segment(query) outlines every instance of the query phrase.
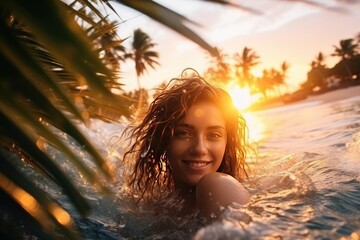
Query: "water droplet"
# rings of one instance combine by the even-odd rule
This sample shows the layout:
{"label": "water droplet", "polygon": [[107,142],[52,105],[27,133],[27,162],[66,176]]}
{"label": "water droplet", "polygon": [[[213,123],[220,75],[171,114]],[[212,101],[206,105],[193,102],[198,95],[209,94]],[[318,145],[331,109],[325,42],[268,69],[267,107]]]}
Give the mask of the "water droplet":
{"label": "water droplet", "polygon": [[149,151],[144,151],[146,152],[142,152],[140,155],[141,158],[145,158],[148,152]]}
{"label": "water droplet", "polygon": [[216,214],[212,212],[210,215],[210,219],[211,218],[215,219],[216,218]]}

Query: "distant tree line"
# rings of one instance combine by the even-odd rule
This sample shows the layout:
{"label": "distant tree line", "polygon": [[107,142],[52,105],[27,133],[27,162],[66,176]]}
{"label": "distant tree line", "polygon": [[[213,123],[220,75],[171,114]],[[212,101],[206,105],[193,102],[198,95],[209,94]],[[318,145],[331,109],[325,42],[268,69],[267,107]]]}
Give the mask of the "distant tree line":
{"label": "distant tree line", "polygon": [[[210,82],[227,84],[231,82],[243,88],[248,88],[252,94],[260,94],[264,97],[261,99],[268,102],[270,98],[281,100],[281,97],[286,97],[290,94],[283,90],[287,90],[287,85],[286,80],[290,65],[287,61],[283,61],[278,67],[272,67],[268,69],[263,69],[260,74],[255,75],[252,70],[261,63],[260,58],[256,51],[248,47],[244,47],[242,52],[236,52],[231,56],[218,49],[219,54],[215,57],[210,57],[209,65],[203,73],[204,78]],[[334,52],[329,55],[331,57],[336,57],[340,60],[332,67],[328,67],[325,62],[326,58],[321,51],[310,64],[310,69],[307,74],[306,79],[294,93],[294,95],[301,93],[301,97],[303,98],[310,94],[320,93],[339,88],[356,84],[360,84],[360,33],[354,38],[349,38],[340,41],[338,46],[334,45]],[[143,95],[142,107],[146,108],[151,97],[147,90],[139,87],[139,88],[124,94],[134,99],[138,99]],[[155,68],[154,64],[159,64],[155,62],[142,65],[143,70],[140,75],[137,70],[137,76],[140,77],[148,65]],[[162,87],[166,86],[166,82],[162,82]]]}
{"label": "distant tree line", "polygon": [[288,70],[290,66],[288,62],[284,61],[280,64],[279,68],[272,67],[269,69],[262,69],[262,75],[256,76],[252,71],[260,62],[260,56],[251,48],[245,46],[241,53],[237,52],[231,57],[221,52],[217,58],[211,58],[210,67],[207,68],[204,74],[206,79],[212,82],[220,82],[225,83],[234,82],[242,88],[249,88],[252,94],[261,93],[266,99],[269,94],[276,92],[276,95],[281,94],[280,87],[286,85],[285,81],[286,79]]}
{"label": "distant tree line", "polygon": [[334,45],[334,52],[330,54],[330,56],[339,58],[339,61],[332,67],[328,67],[325,63],[325,55],[321,52],[319,52],[315,59],[311,63],[311,68],[307,75],[307,79],[301,86],[302,90],[308,93],[318,92],[322,92],[336,88],[348,86],[356,84],[360,84],[360,34],[359,32],[355,38],[351,38],[345,39],[340,41],[338,46]]}

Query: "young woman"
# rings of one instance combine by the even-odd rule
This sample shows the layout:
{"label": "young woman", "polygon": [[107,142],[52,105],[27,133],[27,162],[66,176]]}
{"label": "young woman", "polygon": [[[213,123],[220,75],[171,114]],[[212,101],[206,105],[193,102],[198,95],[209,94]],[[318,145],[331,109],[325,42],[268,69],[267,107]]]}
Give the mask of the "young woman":
{"label": "young woman", "polygon": [[184,200],[183,212],[189,212],[198,209],[206,216],[218,215],[223,207],[226,207],[232,203],[245,204],[250,200],[250,195],[240,182],[247,176],[245,162],[248,145],[246,138],[246,124],[244,119],[235,108],[228,93],[219,87],[214,87],[198,76],[185,78],[173,79],[164,91],[159,94],[151,104],[142,122],[135,127],[129,127],[126,131],[129,135],[131,141],[129,149],[124,154],[124,164],[130,164],[128,175],[130,189],[137,194],[139,200],[154,201],[163,199],[175,194]]}

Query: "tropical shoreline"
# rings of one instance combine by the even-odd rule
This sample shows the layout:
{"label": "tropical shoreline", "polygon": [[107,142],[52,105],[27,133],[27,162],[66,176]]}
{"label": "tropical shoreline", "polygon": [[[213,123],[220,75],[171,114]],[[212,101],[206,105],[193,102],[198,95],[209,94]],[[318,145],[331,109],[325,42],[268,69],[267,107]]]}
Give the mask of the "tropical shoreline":
{"label": "tropical shoreline", "polygon": [[351,86],[328,91],[324,93],[313,95],[308,96],[303,99],[286,103],[279,101],[261,106],[257,106],[249,109],[251,110],[249,111],[255,111],[268,109],[285,106],[289,106],[295,104],[311,102],[316,101],[320,101],[325,103],[328,102],[338,101],[357,96],[360,96],[360,85],[354,85],[356,86]]}
{"label": "tropical shoreline", "polygon": [[329,102],[342,100],[356,96],[360,96],[360,86],[358,85],[356,86],[352,86],[338,89],[323,93],[323,94],[314,95],[310,96],[306,99],[296,102],[294,103],[305,102],[314,101],[318,101]]}

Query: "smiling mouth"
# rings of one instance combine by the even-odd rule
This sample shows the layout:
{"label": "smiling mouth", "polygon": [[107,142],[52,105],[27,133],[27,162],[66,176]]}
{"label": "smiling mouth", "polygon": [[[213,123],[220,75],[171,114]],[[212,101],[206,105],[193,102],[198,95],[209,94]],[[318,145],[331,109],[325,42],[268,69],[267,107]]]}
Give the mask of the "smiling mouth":
{"label": "smiling mouth", "polygon": [[190,167],[197,168],[201,168],[207,166],[209,163],[210,165],[210,162],[200,161],[202,162],[190,161],[184,161],[184,163]]}

